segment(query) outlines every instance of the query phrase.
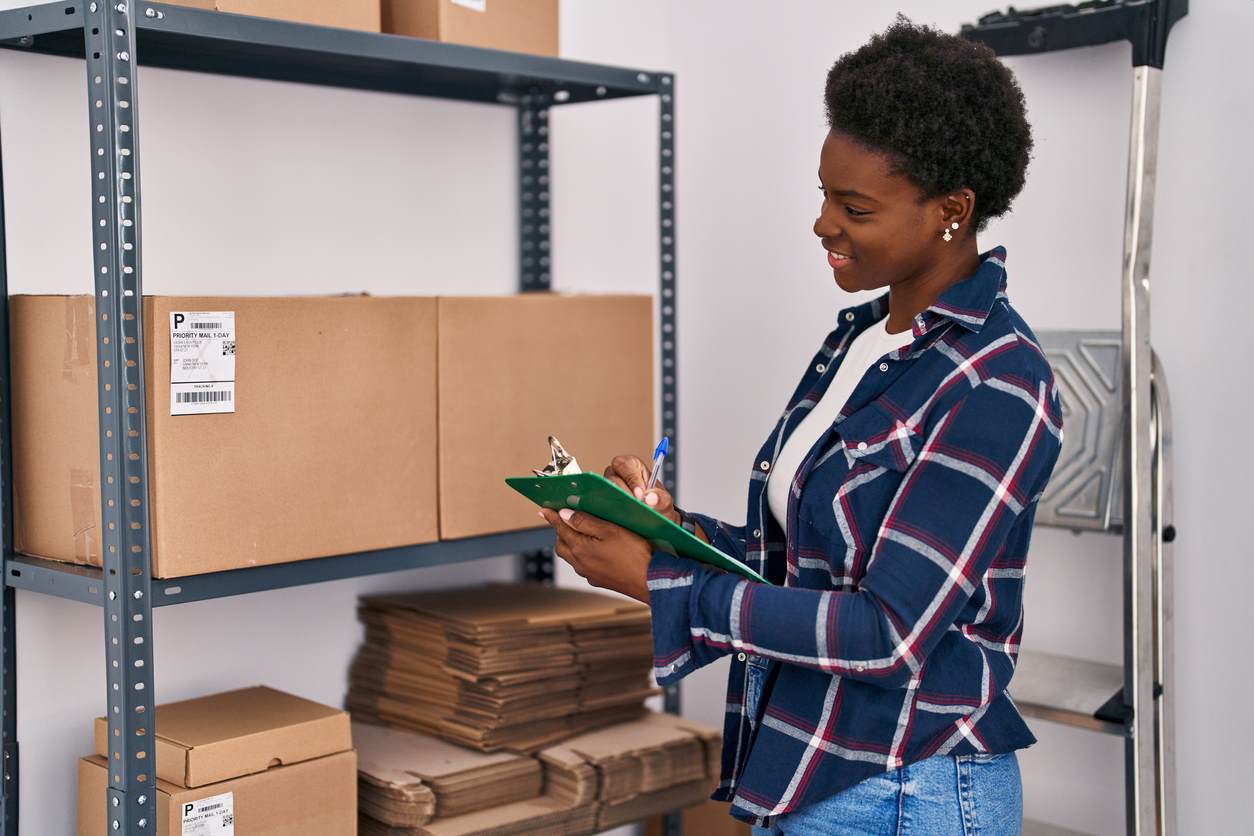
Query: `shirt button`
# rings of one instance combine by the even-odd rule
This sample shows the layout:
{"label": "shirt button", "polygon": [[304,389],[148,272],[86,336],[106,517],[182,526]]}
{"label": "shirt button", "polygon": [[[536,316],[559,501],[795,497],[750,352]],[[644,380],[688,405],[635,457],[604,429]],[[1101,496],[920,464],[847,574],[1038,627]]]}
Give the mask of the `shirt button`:
{"label": "shirt button", "polygon": [[879,369],[882,373],[888,371],[889,367],[887,362],[883,362],[879,364]]}
{"label": "shirt button", "polygon": [[861,664],[857,664],[855,667],[855,671],[860,672],[864,672],[865,670],[865,665]]}
{"label": "shirt button", "polygon": [[846,321],[853,321],[856,315],[852,312],[846,312],[845,317]]}
{"label": "shirt button", "polygon": [[868,446],[867,442],[863,441],[858,443],[857,449],[862,450],[866,450]]}
{"label": "shirt button", "polygon": [[825,372],[826,366],[820,363],[815,366],[817,372],[821,373]]}
{"label": "shirt button", "polygon": [[753,537],[756,538],[760,538],[762,533],[760,529],[754,529],[753,533]]}
{"label": "shirt button", "polygon": [[741,662],[745,662],[747,658],[745,653],[742,652],[737,654],[737,659]]}
{"label": "shirt button", "polygon": [[769,471],[770,467],[770,462],[765,460],[760,463],[759,467],[764,471]]}

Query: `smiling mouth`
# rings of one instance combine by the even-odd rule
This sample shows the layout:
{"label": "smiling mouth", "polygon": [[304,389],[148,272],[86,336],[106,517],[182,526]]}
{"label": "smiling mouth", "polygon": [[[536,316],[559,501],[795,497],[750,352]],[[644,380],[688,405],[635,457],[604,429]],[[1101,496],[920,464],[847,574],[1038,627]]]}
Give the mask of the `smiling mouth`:
{"label": "smiling mouth", "polygon": [[852,257],[832,250],[827,250],[827,259],[830,266],[836,269],[847,266],[853,261]]}

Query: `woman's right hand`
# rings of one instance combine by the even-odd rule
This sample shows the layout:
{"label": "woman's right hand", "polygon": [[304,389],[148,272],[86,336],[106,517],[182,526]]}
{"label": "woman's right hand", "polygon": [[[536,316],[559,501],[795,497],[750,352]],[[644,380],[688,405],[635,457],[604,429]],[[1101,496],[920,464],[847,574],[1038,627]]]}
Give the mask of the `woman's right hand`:
{"label": "woman's right hand", "polygon": [[680,525],[680,516],[674,506],[672,496],[659,479],[652,489],[645,491],[651,470],[649,466],[637,456],[629,455],[621,455],[615,457],[604,472],[604,477],[638,499],[643,501],[654,510],[676,523]]}

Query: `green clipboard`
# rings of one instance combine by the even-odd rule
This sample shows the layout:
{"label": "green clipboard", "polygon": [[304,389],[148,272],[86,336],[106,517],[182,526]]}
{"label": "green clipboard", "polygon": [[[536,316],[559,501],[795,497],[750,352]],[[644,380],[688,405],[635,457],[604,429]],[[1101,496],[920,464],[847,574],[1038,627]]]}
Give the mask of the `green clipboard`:
{"label": "green clipboard", "polygon": [[768,583],[763,577],[745,564],[708,544],[638,500],[605,478],[594,473],[506,478],[505,483],[541,507],[557,510],[564,508],[582,511],[616,524],[645,538],[655,549],[696,560],[762,583]]}

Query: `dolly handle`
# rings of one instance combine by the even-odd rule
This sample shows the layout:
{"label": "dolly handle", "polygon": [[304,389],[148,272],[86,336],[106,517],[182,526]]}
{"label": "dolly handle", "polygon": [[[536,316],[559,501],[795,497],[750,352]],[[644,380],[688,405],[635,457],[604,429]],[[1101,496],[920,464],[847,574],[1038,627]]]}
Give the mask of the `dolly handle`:
{"label": "dolly handle", "polygon": [[1073,5],[1054,5],[1027,10],[1010,7],[1006,12],[996,11],[982,16],[976,24],[962,24],[959,35],[988,45],[999,55],[1021,55],[1057,51],[1127,40],[1132,46],[1133,67],[1148,65],[1158,69],[1163,67],[1168,33],[1173,25],[1188,12],[1188,0],[1091,0]]}

